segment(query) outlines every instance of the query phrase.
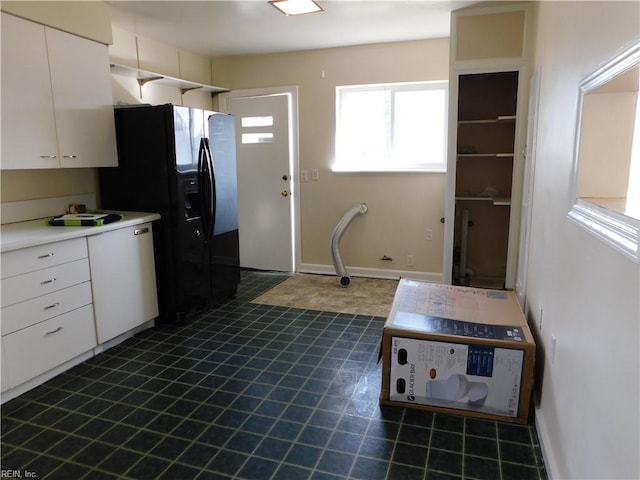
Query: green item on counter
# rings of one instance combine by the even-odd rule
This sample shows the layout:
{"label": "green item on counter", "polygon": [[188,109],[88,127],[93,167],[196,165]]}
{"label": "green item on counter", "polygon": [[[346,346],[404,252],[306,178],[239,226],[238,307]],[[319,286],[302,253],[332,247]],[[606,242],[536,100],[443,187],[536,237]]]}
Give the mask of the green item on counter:
{"label": "green item on counter", "polygon": [[115,222],[123,219],[125,215],[114,213],[98,213],[88,213],[66,214],[55,216],[47,220],[47,224],[51,226],[100,226]]}

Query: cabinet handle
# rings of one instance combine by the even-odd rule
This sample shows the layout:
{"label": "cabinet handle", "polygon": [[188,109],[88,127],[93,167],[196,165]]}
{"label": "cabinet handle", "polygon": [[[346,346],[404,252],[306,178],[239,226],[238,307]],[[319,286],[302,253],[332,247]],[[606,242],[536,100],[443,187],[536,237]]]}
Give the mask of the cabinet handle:
{"label": "cabinet handle", "polygon": [[45,332],[45,336],[53,334],[58,332],[62,330],[63,328],[62,326],[58,326],[57,328],[51,331]]}
{"label": "cabinet handle", "polygon": [[77,158],[77,155],[63,155],[63,158],[70,158],[72,159]]}
{"label": "cabinet handle", "polygon": [[40,255],[36,258],[41,259],[47,258],[53,256],[54,256],[54,254],[52,251],[51,253],[43,254],[44,255]]}
{"label": "cabinet handle", "polygon": [[43,310],[46,310],[54,308],[60,305],[59,301],[58,303],[57,301],[56,303],[43,307]]}
{"label": "cabinet handle", "polygon": [[55,155],[42,155],[39,157],[44,159],[46,158],[53,159],[58,157]]}
{"label": "cabinet handle", "polygon": [[145,234],[149,232],[149,228],[147,227],[143,228],[134,230],[134,235],[138,235]]}
{"label": "cabinet handle", "polygon": [[41,285],[44,285],[52,283],[56,281],[56,278],[53,278],[40,282]]}

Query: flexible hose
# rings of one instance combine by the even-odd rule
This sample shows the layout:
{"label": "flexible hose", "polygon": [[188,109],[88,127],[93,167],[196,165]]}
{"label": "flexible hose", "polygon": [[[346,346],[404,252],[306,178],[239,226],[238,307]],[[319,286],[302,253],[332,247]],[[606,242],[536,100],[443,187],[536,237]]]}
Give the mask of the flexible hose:
{"label": "flexible hose", "polygon": [[340,286],[347,288],[350,283],[350,277],[347,272],[342,261],[339,250],[339,242],[344,232],[351,222],[355,217],[366,213],[368,209],[366,204],[364,203],[354,206],[345,213],[334,229],[330,241],[330,249],[333,262],[336,272],[340,282]]}

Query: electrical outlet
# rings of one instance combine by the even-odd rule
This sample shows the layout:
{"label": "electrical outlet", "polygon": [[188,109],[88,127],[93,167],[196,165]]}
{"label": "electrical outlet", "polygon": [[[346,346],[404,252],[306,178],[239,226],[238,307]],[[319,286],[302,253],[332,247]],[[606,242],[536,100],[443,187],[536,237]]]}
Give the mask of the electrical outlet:
{"label": "electrical outlet", "polygon": [[415,259],[414,255],[407,255],[406,262],[407,266],[413,266],[414,264]]}
{"label": "electrical outlet", "polygon": [[543,309],[542,305],[539,305],[538,325],[538,329],[541,331],[542,330],[543,320]]}
{"label": "electrical outlet", "polygon": [[308,170],[305,169],[300,171],[300,181],[304,183],[309,181],[309,179]]}
{"label": "electrical outlet", "polygon": [[311,176],[312,180],[316,181],[319,180],[319,169],[311,169]]}
{"label": "electrical outlet", "polygon": [[426,240],[428,241],[432,241],[433,239],[433,230],[431,229],[427,229],[426,232]]}

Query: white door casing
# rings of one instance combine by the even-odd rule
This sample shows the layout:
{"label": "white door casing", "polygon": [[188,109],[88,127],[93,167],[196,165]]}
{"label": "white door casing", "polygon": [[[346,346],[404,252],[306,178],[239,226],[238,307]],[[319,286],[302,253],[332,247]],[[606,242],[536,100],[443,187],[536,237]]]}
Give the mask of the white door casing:
{"label": "white door casing", "polygon": [[523,79],[527,77],[527,68],[523,61],[513,61],[487,61],[481,68],[475,64],[465,67],[458,67],[450,69],[449,90],[447,173],[445,207],[445,224],[443,266],[443,283],[452,284],[453,253],[454,245],[454,229],[456,206],[455,196],[457,167],[458,94],[458,84],[460,75],[507,72],[518,72],[517,106],[516,113],[516,129],[514,139],[514,149],[510,214],[509,219],[509,235],[505,283],[505,288],[512,291],[515,287],[517,274],[520,225],[520,206],[522,191],[522,183],[524,164],[523,154],[526,131],[526,107],[528,103],[528,86]]}
{"label": "white door casing", "polygon": [[[295,271],[299,263],[299,226],[294,213],[298,211],[297,186],[297,87],[288,87],[279,89],[237,90],[220,95],[220,109],[234,115],[236,120],[240,265],[246,268],[281,271]],[[272,118],[272,125],[256,126],[243,126],[243,118]]]}
{"label": "white door casing", "polygon": [[521,208],[520,243],[517,274],[516,284],[515,288],[518,299],[523,310],[526,311],[526,291],[530,237],[530,231],[532,215],[533,191],[535,176],[537,125],[538,102],[539,92],[539,72],[535,72],[530,81],[529,98],[529,114],[527,132],[525,164],[523,183],[523,190]]}

